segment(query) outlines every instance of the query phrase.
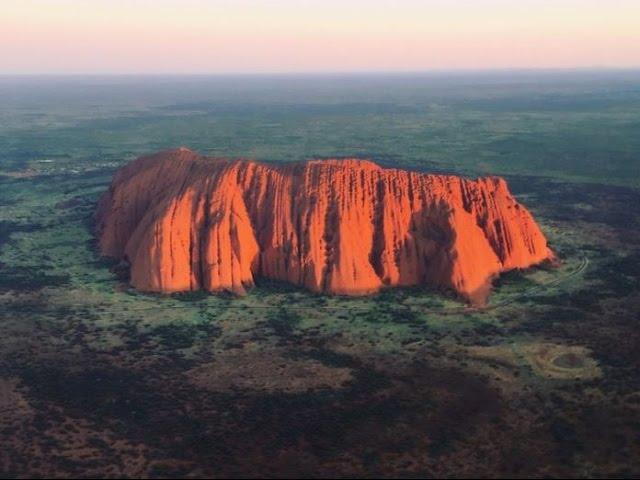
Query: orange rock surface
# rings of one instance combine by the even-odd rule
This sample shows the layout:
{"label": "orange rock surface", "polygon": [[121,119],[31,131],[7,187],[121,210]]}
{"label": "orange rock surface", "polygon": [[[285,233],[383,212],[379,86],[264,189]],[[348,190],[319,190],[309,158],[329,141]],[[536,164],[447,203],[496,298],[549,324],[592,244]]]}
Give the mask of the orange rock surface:
{"label": "orange rock surface", "polygon": [[548,244],[529,212],[512,197],[503,178],[491,177],[469,180],[457,177],[383,168],[367,160],[314,160],[304,163],[274,165],[244,160],[215,159],[203,157],[183,147],[138,159],[116,173],[112,185],[100,200],[97,217],[100,250],[104,255],[128,260],[132,286],[144,291],[169,292],[196,290],[244,292],[259,277],[282,280],[319,292],[348,295],[366,295],[386,286],[427,285],[452,289],[470,300],[482,303],[496,274],[515,268],[525,268],[552,257]]}

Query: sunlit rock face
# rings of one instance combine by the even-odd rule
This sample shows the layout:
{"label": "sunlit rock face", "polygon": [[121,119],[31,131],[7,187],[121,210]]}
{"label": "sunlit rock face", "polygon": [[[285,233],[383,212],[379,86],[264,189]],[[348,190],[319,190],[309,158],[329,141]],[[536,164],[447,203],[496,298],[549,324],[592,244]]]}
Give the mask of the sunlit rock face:
{"label": "sunlit rock face", "polygon": [[196,290],[244,292],[259,277],[286,281],[316,292],[345,295],[367,295],[387,286],[425,285],[452,289],[476,303],[485,300],[492,278],[503,271],[531,266],[553,257],[546,240],[529,212],[512,197],[503,178],[491,177],[469,180],[457,177],[383,168],[367,160],[314,160],[304,163],[275,165],[249,161],[206,158],[184,148],[141,157],[119,171],[100,201],[96,217],[100,249],[104,255],[128,260],[132,286],[143,291],[168,292]]}

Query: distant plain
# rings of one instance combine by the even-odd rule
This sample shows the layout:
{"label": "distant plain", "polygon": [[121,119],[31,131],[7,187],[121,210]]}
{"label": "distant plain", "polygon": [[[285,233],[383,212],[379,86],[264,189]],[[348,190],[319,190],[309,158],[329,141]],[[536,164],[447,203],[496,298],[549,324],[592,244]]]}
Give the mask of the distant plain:
{"label": "distant plain", "polygon": [[[129,77],[0,77],[0,396],[1,476],[173,476],[177,475],[260,476],[637,476],[640,472],[640,328],[640,71],[509,72],[388,75]],[[497,281],[487,310],[470,309],[452,294],[424,289],[397,289],[355,299],[314,295],[290,286],[264,281],[245,297],[193,293],[165,296],[137,293],[110,271],[114,261],[98,257],[92,227],[95,203],[118,168],[142,154],[182,145],[208,155],[282,161],[354,156],[369,158],[385,166],[474,176],[504,175],[518,198],[535,215],[561,261],[559,266],[507,273]]]}

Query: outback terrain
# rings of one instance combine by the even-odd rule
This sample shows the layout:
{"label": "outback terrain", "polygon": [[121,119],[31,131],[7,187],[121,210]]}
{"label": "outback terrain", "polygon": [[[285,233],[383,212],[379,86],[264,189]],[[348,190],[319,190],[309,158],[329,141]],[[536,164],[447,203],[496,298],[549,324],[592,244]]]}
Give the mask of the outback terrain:
{"label": "outback terrain", "polygon": [[[117,78],[0,80],[0,345],[0,476],[9,477],[329,476],[404,477],[631,477],[640,475],[640,211],[640,134],[640,78],[637,73],[522,73],[509,76],[306,78],[212,78],[156,79]],[[474,307],[454,292],[424,284],[387,289],[365,296],[327,295],[260,275],[245,295],[199,291],[166,293],[135,290],[120,263],[101,256],[94,214],[116,171],[139,156],[185,144],[206,156],[285,162],[344,156],[370,159],[382,167],[466,178],[493,175],[504,177],[513,196],[531,213],[558,262],[504,273],[495,281],[485,307]]]}

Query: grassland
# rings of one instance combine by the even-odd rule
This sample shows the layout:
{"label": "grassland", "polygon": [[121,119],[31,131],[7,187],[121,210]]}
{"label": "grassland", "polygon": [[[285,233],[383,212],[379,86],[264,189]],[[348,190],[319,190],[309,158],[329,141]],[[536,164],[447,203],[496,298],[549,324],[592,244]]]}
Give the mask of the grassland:
{"label": "grassland", "polygon": [[[0,142],[6,146],[0,153],[0,435],[1,476],[311,476],[565,476],[626,477],[640,474],[638,435],[640,423],[640,317],[640,203],[639,178],[640,76],[610,73],[532,77],[374,78],[152,79],[0,80]],[[513,190],[537,218],[561,260],[560,266],[506,274],[496,284],[487,310],[470,309],[450,294],[422,289],[389,290],[368,298],[324,297],[282,284],[263,282],[245,297],[196,293],[165,296],[137,293],[111,271],[112,263],[96,255],[91,221],[96,201],[116,168],[140,153],[185,144],[204,153],[285,161],[314,157],[359,155],[400,167],[475,175],[486,173],[506,175]]]}

